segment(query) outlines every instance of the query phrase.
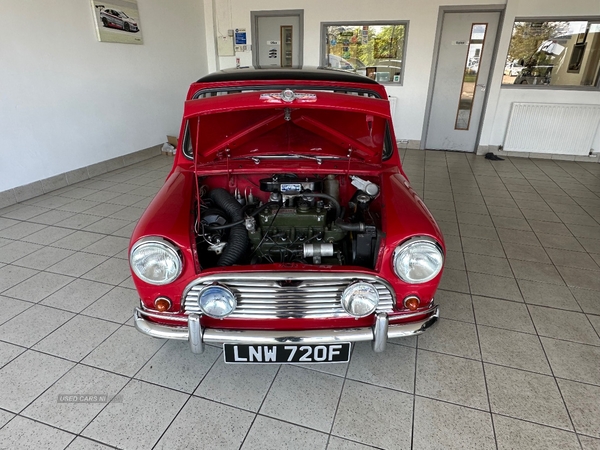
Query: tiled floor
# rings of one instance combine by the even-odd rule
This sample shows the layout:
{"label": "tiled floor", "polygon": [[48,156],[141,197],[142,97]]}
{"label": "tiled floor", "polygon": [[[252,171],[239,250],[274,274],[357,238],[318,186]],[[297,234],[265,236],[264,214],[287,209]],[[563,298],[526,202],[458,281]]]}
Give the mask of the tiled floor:
{"label": "tiled floor", "polygon": [[[443,320],[418,339],[397,340],[382,354],[373,354],[368,344],[357,344],[350,365],[307,366],[224,366],[219,348],[209,347],[204,355],[191,355],[186,343],[157,341],[141,335],[131,326],[130,317],[137,298],[128,274],[126,248],[133,225],[163,181],[171,159],[160,157],[0,210],[0,449],[75,449],[130,448],[358,449],[374,448],[454,449],[600,449],[600,164],[520,159],[491,162],[480,157],[456,153],[403,151],[405,169],[442,227],[448,248],[447,267],[438,296]],[[68,395],[117,395],[110,403],[70,403],[62,401]]]}

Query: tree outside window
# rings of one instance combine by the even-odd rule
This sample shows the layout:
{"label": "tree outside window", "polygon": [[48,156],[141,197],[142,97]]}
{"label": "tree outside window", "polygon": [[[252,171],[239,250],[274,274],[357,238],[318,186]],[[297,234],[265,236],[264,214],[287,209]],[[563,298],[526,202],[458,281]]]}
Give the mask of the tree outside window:
{"label": "tree outside window", "polygon": [[406,23],[374,24],[324,24],[325,46],[325,56],[322,65],[336,69],[354,72],[367,76],[381,82],[400,82],[403,68],[403,59],[406,29]]}
{"label": "tree outside window", "polygon": [[530,86],[598,86],[598,81],[600,62],[600,20],[552,21],[515,21],[511,41],[507,56],[503,80],[503,85],[512,84]]}

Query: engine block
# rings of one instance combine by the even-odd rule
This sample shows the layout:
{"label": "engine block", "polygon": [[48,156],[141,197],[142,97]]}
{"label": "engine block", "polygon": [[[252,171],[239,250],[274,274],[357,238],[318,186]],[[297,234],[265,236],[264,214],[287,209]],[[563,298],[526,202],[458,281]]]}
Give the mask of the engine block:
{"label": "engine block", "polygon": [[316,243],[320,242],[333,244],[343,239],[347,232],[336,226],[334,221],[328,224],[327,219],[328,210],[318,206],[311,206],[305,203],[301,203],[296,207],[267,208],[258,215],[256,226],[248,231],[249,236],[254,248],[260,248],[260,254],[277,253],[283,251],[295,251],[300,253],[303,243]]}

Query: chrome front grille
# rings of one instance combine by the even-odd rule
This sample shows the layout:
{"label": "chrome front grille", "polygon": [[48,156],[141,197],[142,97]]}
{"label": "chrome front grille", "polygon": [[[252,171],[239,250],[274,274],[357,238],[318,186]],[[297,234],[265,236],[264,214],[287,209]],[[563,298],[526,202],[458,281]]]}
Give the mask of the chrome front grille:
{"label": "chrome front grille", "polygon": [[259,273],[239,273],[223,275],[215,275],[199,278],[186,288],[183,307],[186,314],[201,313],[198,303],[199,292],[206,286],[216,282],[228,287],[236,295],[237,307],[229,318],[255,318],[259,319],[272,318],[353,318],[343,308],[340,302],[341,294],[350,283],[360,280],[372,283],[378,291],[380,299],[377,312],[391,312],[395,301],[395,296],[391,286],[381,278],[369,275],[353,273],[330,273],[326,274],[305,272],[276,272],[271,274]]}

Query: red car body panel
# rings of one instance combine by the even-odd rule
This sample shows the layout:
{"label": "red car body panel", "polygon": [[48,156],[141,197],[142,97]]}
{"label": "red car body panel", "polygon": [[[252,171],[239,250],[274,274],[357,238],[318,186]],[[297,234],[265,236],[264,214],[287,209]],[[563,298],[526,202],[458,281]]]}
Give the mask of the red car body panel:
{"label": "red car body panel", "polygon": [[[234,72],[230,80],[225,76],[193,83],[189,89],[174,163],[165,183],[140,219],[131,238],[130,248],[144,236],[161,236],[180,249],[183,262],[183,272],[173,283],[160,286],[148,284],[131,272],[144,309],[155,311],[154,302],[157,297],[166,296],[173,303],[168,313],[149,319],[157,323],[183,326],[182,294],[188,285],[201,275],[220,273],[226,279],[228,273],[293,271],[334,273],[339,272],[374,275],[386,280],[395,289],[397,304],[389,316],[390,323],[419,319],[419,315],[403,318],[410,313],[401,302],[409,295],[417,295],[422,300],[419,309],[424,314],[433,303],[433,297],[442,276],[441,271],[433,280],[419,284],[410,284],[399,279],[392,267],[392,254],[399,244],[414,236],[427,236],[438,242],[445,251],[442,233],[422,201],[411,187],[401,165],[396,145],[385,87],[374,83],[329,81],[325,80],[278,78],[262,79],[235,79]],[[196,191],[196,173],[216,182],[222,182],[230,188],[247,186],[247,181],[280,172],[289,172],[309,176],[330,174],[343,175],[353,174],[378,181],[381,191],[376,201],[380,209],[383,234],[373,270],[358,266],[313,265],[294,262],[210,268],[202,271],[198,260],[193,228]],[[247,142],[253,139],[251,125],[245,132],[242,124],[224,122],[220,131],[218,120],[210,120],[205,124],[202,118],[218,115],[243,118],[247,111],[270,111],[257,126],[267,129],[272,121],[279,122],[285,104],[274,104],[260,94],[281,92],[283,86],[298,92],[316,92],[316,100],[290,105],[308,116],[324,113],[349,117],[354,112],[364,119],[351,126],[332,117],[325,125],[316,124],[317,133],[330,129],[339,131],[340,135],[332,133],[322,154],[340,159],[325,159],[317,165],[313,160],[303,159],[291,161],[265,160],[258,165],[250,157],[266,154],[250,152]],[[202,326],[209,328],[252,330],[311,330],[371,326],[376,319],[372,315],[362,318],[280,318],[258,319],[235,318],[215,319],[203,315]],[[191,140],[198,148],[196,161],[190,160],[183,151],[187,125],[191,129]],[[256,91],[202,98],[197,98],[203,93],[244,87],[261,88]],[[381,160],[381,143],[378,136],[387,130],[391,137],[392,153],[386,161]],[[372,92],[380,99],[332,92],[341,88]],[[202,132],[212,132],[218,137],[208,137],[205,143],[197,136],[201,126],[207,126]],[[361,134],[369,125],[375,132],[370,141]],[[340,193],[344,201],[350,196],[349,186],[342,186]],[[235,128],[243,129],[231,139],[223,138]],[[371,125],[365,124],[364,117],[373,116]],[[348,158],[349,143],[353,150]],[[175,323],[171,317],[177,317],[181,320]]]}

